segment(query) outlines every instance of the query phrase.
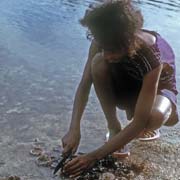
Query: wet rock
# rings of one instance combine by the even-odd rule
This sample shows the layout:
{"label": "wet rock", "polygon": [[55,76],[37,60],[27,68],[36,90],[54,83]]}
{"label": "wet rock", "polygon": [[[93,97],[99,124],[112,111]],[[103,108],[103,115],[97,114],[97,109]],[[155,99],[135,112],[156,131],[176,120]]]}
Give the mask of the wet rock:
{"label": "wet rock", "polygon": [[133,179],[131,178],[135,177],[135,173],[131,170],[128,175],[127,177],[130,179]]}
{"label": "wet rock", "polygon": [[124,177],[119,177],[121,178],[117,178],[114,180],[130,180],[128,178]]}
{"label": "wet rock", "polygon": [[60,146],[56,146],[54,147],[53,148],[54,153],[55,152],[62,153],[62,147]]}
{"label": "wet rock", "polygon": [[33,149],[30,150],[30,154],[34,156],[40,156],[43,152],[43,148],[40,146],[34,146]]}
{"label": "wet rock", "polygon": [[104,173],[100,176],[100,180],[115,180],[115,175],[111,173],[107,172],[108,173]]}
{"label": "wet rock", "polygon": [[147,177],[146,178],[141,175],[139,175],[135,178],[133,179],[136,180],[148,180],[146,179]]}
{"label": "wet rock", "polygon": [[[111,155],[108,155],[108,156],[96,162],[94,166],[90,169],[85,170],[79,177],[75,178],[77,180],[99,180],[97,179],[106,180],[132,179],[136,176],[143,170],[143,166],[142,163],[137,164],[133,162],[129,161],[121,161],[115,158]],[[60,146],[56,146],[47,151],[44,150],[44,147],[38,146],[34,146],[33,149],[35,151],[30,151],[34,153],[37,157],[35,161],[38,166],[42,166],[51,168],[51,170],[55,168],[62,158],[62,147]],[[63,172],[63,166],[61,170],[60,168],[60,177],[66,179],[70,178]],[[71,156],[66,160],[64,164],[70,160],[77,156]],[[38,149],[41,153],[38,154]],[[37,150],[37,154],[35,153]],[[81,155],[84,153],[80,153]]]}
{"label": "wet rock", "polygon": [[21,178],[17,176],[10,176],[8,177],[0,178],[0,180],[21,180]]}
{"label": "wet rock", "polygon": [[7,180],[21,180],[21,178],[17,176],[12,176],[7,178],[9,179]]}
{"label": "wet rock", "polygon": [[45,166],[46,167],[51,166],[52,162],[51,158],[46,154],[43,154],[36,159],[36,164],[39,166]]}

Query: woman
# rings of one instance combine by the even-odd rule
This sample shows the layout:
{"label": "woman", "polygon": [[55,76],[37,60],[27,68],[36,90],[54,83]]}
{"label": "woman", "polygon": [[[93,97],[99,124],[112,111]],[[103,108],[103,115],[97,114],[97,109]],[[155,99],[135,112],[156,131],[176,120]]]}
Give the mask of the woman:
{"label": "woman", "polygon": [[[96,150],[85,155],[80,156],[67,163],[64,170],[72,176],[78,176],[85,169],[91,166],[97,160],[111,153],[116,152],[120,155],[128,155],[128,152],[122,148],[133,139],[138,137],[142,140],[151,140],[158,137],[158,129],[163,125],[170,126],[174,125],[178,122],[178,118],[176,104],[176,98],[177,92],[176,87],[175,72],[174,55],[172,49],[168,44],[158,33],[142,29],[143,23],[143,18],[141,12],[135,8],[130,0],[125,1],[115,1],[108,2],[88,10],[81,22],[82,25],[88,28],[93,38],[89,52],[88,58],[82,78],[76,93],[71,123],[68,133],[62,139],[64,150],[64,154],[71,151],[74,153],[77,149],[80,139],[80,123],[81,117],[88,99],[90,88],[93,83],[97,95],[108,123],[108,127],[110,136],[109,140],[101,147]],[[133,120],[122,130],[116,114],[116,107],[126,110],[127,118]],[[123,149],[123,153],[119,149]]]}

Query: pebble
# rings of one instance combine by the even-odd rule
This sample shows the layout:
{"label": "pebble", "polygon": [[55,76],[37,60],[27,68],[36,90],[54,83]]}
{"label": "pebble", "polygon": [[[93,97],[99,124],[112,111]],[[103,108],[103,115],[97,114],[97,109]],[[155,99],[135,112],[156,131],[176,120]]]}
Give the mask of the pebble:
{"label": "pebble", "polygon": [[30,150],[30,154],[34,156],[40,156],[43,152],[43,151],[42,147],[38,146],[34,146],[33,149]]}
{"label": "pebble", "polygon": [[[121,177],[120,180],[129,180],[125,177]],[[115,180],[116,180],[116,179],[115,178]],[[118,180],[119,180],[119,179],[118,178]]]}
{"label": "pebble", "polygon": [[107,172],[108,173],[103,173],[100,178],[100,180],[115,180],[115,178],[114,174]]}
{"label": "pebble", "polygon": [[37,165],[41,166],[45,166],[48,167],[46,166],[51,166],[52,162],[50,157],[48,156],[49,155],[43,154],[37,158],[36,161]]}

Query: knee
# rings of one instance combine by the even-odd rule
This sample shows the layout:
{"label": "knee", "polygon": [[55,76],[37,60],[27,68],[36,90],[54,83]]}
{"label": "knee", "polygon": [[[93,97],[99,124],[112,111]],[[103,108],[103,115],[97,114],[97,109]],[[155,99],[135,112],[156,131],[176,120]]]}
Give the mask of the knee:
{"label": "knee", "polygon": [[160,128],[163,124],[164,120],[164,116],[163,112],[159,111],[161,110],[155,109],[153,110],[152,111],[152,112],[148,121],[146,129],[154,130]]}
{"label": "knee", "polygon": [[104,74],[108,71],[108,67],[105,61],[104,62],[104,58],[102,54],[103,53],[97,53],[92,60],[91,67],[91,72],[93,79],[98,79],[104,76]]}

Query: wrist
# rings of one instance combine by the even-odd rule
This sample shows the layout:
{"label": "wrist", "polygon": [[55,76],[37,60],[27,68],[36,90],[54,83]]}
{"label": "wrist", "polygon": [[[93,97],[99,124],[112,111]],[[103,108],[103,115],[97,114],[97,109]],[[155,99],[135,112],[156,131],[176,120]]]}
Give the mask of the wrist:
{"label": "wrist", "polygon": [[95,151],[88,153],[87,156],[89,158],[93,161],[97,161],[103,158],[103,155],[102,157],[100,152],[97,151],[99,150],[95,150]]}
{"label": "wrist", "polygon": [[71,124],[69,129],[71,130],[69,131],[73,131],[78,132],[76,131],[80,132],[80,124],[78,123],[74,124]]}
{"label": "wrist", "polygon": [[89,152],[91,153],[86,154],[87,158],[91,160],[92,161],[96,161],[100,159],[97,158],[97,154],[93,152]]}
{"label": "wrist", "polygon": [[75,136],[78,136],[76,135],[80,136],[80,129],[74,128],[76,129],[73,128],[72,130],[70,127],[69,132]]}

